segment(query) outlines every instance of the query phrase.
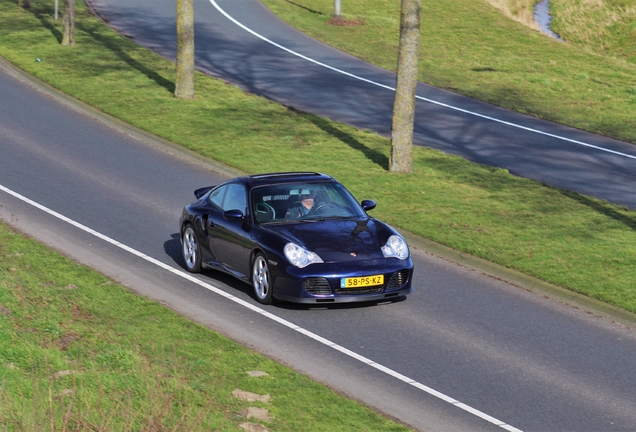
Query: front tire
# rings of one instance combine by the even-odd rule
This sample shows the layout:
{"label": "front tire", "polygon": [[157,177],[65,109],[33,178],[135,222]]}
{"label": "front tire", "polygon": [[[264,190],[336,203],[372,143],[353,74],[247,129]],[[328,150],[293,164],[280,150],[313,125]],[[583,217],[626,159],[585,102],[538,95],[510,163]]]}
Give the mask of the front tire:
{"label": "front tire", "polygon": [[252,283],[257,301],[262,304],[269,305],[273,304],[273,286],[267,260],[262,253],[257,253],[254,259],[252,270]]}
{"label": "front tire", "polygon": [[186,268],[189,272],[198,273],[201,271],[201,257],[200,248],[196,234],[192,225],[188,224],[183,232],[181,241],[182,245],[182,253]]}

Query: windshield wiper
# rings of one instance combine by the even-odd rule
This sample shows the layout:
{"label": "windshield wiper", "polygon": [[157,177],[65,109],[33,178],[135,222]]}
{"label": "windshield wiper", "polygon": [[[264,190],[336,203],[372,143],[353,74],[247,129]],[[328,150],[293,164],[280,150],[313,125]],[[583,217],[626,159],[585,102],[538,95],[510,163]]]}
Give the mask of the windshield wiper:
{"label": "windshield wiper", "polygon": [[259,225],[272,225],[287,224],[291,224],[305,222],[315,222],[318,220],[314,219],[282,219],[278,220],[275,220],[264,222],[259,223]]}

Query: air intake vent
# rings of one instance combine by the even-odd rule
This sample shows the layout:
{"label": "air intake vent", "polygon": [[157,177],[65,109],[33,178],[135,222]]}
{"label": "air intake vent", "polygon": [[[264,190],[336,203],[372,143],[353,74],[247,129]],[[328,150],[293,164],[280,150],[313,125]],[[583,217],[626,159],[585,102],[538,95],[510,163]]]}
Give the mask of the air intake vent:
{"label": "air intake vent", "polygon": [[324,278],[308,278],[303,281],[303,285],[306,292],[313,295],[327,295],[331,294],[331,289],[328,281]]}
{"label": "air intake vent", "polygon": [[409,274],[409,270],[400,270],[392,275],[386,287],[386,291],[397,289],[405,285],[408,281]]}
{"label": "air intake vent", "polygon": [[338,289],[337,288],[336,293],[340,295],[346,294],[344,295],[353,294],[362,294],[377,293],[382,291],[383,287],[384,286],[376,286],[372,287],[355,289],[350,289],[346,288],[342,289]]}

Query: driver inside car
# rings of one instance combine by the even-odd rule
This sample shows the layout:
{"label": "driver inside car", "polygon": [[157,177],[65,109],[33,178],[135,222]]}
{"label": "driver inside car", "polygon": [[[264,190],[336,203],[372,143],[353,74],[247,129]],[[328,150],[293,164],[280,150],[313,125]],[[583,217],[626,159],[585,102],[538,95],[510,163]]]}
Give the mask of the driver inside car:
{"label": "driver inside car", "polygon": [[286,210],[285,219],[297,219],[302,217],[306,215],[313,209],[315,202],[316,195],[315,191],[311,190],[306,190],[301,193],[300,198],[300,202]]}

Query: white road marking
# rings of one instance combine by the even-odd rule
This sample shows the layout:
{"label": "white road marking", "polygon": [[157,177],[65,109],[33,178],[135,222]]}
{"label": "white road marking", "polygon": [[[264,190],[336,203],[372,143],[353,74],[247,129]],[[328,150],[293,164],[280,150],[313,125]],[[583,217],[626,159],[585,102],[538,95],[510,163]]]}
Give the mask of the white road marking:
{"label": "white road marking", "polygon": [[230,294],[211,284],[201,281],[189,273],[177,268],[172,267],[162,262],[69,218],[22,195],[0,184],[0,190],[48,214],[104,241],[130,253],[171,273],[196,284],[208,290],[297,332],[382,372],[474,415],[486,421],[512,432],[521,432],[520,430],[433,389],[386,367],[297,325],[273,314]]}
{"label": "white road marking", "polygon": [[[474,112],[416,95],[416,98],[433,104],[498,123],[530,132],[597,150],[636,160],[636,155],[632,155],[605,148],[576,140],[542,131]],[[223,15],[238,26],[258,38],[280,49],[305,60],[320,66],[350,77],[388,90],[395,91],[394,87],[388,86],[353,74],[323,63],[309,57],[305,56],[279,44],[263,36],[242,24],[227,13],[217,4],[215,0],[210,0],[211,4]]]}

